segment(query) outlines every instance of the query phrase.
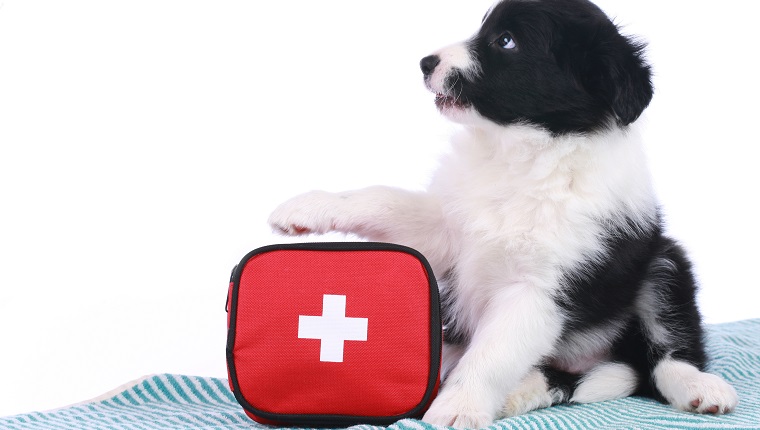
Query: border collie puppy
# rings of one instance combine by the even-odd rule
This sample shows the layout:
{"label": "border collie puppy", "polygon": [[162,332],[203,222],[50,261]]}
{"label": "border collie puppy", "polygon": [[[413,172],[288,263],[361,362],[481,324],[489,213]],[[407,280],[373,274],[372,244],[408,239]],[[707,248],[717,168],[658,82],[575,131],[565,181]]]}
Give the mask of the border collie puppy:
{"label": "border collie puppy", "polygon": [[586,0],[502,0],[489,9],[478,32],[468,41],[448,46],[420,61],[426,87],[435,94],[435,104],[444,116],[464,126],[425,192],[414,192],[381,186],[339,193],[313,191],[288,200],[274,211],[268,222],[279,231],[293,235],[334,231],[350,233],[372,240],[401,243],[419,250],[428,258],[439,278],[445,327],[444,380],[440,392],[423,419],[430,423],[465,428],[484,427],[496,419],[563,402],[588,403],[636,395],[652,396],[685,411],[718,414],[733,411],[738,401],[735,390],[720,377],[705,372],[706,359],[692,267],[683,249],[665,234],[636,123],[653,95],[649,66],[645,63],[642,44],[624,36],[599,8]]}

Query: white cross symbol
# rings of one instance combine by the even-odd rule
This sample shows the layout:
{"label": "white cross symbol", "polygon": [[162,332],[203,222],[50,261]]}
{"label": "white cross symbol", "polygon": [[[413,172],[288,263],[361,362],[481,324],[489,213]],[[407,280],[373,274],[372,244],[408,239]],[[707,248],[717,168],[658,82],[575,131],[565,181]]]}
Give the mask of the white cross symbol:
{"label": "white cross symbol", "polygon": [[320,362],[343,362],[344,341],[348,340],[357,341],[366,341],[368,330],[368,318],[349,318],[345,317],[346,305],[346,295],[323,295],[323,316],[299,316],[298,338],[315,339],[321,339],[320,356]]}

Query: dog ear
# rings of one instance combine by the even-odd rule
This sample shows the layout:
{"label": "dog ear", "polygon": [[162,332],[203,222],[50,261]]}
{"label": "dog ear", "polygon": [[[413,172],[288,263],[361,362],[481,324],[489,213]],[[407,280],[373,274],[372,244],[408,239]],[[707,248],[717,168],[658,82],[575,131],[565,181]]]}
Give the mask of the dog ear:
{"label": "dog ear", "polygon": [[605,18],[603,22],[585,23],[586,25],[575,27],[575,33],[562,32],[562,37],[554,46],[554,54],[558,64],[571,74],[573,80],[593,99],[605,109],[612,112],[620,125],[627,125],[635,121],[649,104],[653,95],[653,86],[651,80],[651,71],[643,56],[645,45],[620,34],[616,26]]}
{"label": "dog ear", "polygon": [[614,114],[621,125],[628,125],[638,119],[650,102],[653,95],[653,85],[651,81],[651,69],[643,57],[645,44],[626,37],[620,34],[613,25],[612,28],[601,31],[590,41],[592,45],[587,52],[585,71],[582,75],[582,84],[592,96],[604,102]]}

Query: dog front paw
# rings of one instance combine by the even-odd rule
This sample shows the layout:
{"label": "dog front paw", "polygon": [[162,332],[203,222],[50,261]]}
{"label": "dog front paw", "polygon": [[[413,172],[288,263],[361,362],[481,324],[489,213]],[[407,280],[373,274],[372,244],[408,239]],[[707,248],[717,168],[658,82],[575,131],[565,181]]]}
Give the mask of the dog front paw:
{"label": "dog front paw", "polygon": [[321,191],[312,191],[293,198],[283,203],[273,211],[268,220],[269,225],[276,231],[282,234],[294,236],[315,233],[319,234],[326,233],[335,229],[336,218],[341,199],[337,194]]}
{"label": "dog front paw", "polygon": [[474,402],[461,395],[448,395],[444,390],[443,396],[439,395],[434,401],[424,416],[422,420],[430,424],[442,426],[453,427],[459,429],[477,429],[486,427],[492,424],[494,420],[494,415],[483,410],[481,405]]}

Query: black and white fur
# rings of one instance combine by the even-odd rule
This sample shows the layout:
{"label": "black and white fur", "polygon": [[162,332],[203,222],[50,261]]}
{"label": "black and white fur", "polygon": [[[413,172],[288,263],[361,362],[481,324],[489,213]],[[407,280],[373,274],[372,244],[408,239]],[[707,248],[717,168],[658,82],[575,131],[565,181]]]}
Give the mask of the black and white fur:
{"label": "black and white fur", "polygon": [[373,240],[401,243],[420,250],[429,260],[440,281],[445,325],[444,380],[440,393],[424,417],[426,422],[463,428],[481,428],[500,418],[563,402],[588,403],[639,394],[656,397],[681,410],[717,414],[731,412],[738,402],[735,390],[721,378],[705,372],[706,358],[691,265],[682,247],[663,234],[662,223],[636,121],[651,100],[653,90],[642,44],[624,36],[599,8],[586,0],[503,0],[490,8],[479,31],[470,40],[447,47],[421,60],[425,84],[436,96],[436,104],[443,115],[464,126],[425,193],[379,186],[339,193],[315,191],[288,200],[272,213],[269,224],[287,234],[348,232]]}

